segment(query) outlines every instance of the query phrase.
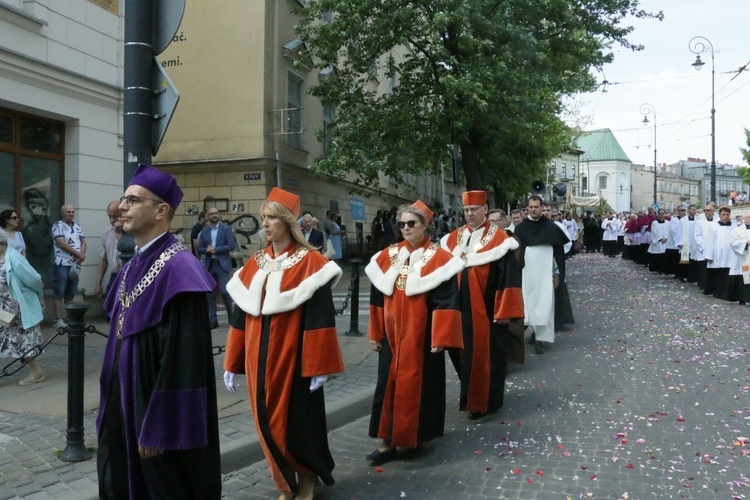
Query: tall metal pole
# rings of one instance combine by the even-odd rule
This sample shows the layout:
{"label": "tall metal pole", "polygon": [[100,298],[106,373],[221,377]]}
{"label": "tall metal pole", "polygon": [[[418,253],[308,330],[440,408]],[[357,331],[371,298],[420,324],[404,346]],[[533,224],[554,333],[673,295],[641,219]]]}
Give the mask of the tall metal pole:
{"label": "tall metal pole", "polygon": [[640,113],[644,115],[643,123],[648,125],[649,121],[647,115],[653,113],[654,134],[653,137],[654,163],[653,172],[654,170],[653,179],[653,205],[657,206],[657,147],[656,138],[657,120],[655,107],[649,103],[643,103],[640,108]]}
{"label": "tall metal pole", "polygon": [[127,186],[139,163],[151,164],[152,91],[151,86],[151,71],[153,56],[154,10],[154,0],[125,0],[124,41],[124,115],[123,119],[124,151],[123,185]]}
{"label": "tall metal pole", "polygon": [[712,82],[711,87],[711,152],[710,183],[711,183],[710,194],[710,201],[716,201],[716,170],[715,147],[715,54],[715,50],[710,40],[702,36],[696,36],[691,39],[689,43],[689,49],[692,53],[697,55],[696,60],[692,65],[698,72],[705,63],[701,60],[700,55],[706,52],[710,52],[712,71],[711,78]]}

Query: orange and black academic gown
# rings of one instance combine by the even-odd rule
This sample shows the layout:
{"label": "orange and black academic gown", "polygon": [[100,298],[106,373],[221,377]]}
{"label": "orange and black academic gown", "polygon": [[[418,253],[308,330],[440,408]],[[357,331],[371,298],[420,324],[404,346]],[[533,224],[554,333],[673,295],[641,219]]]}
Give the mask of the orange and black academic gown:
{"label": "orange and black academic gown", "polygon": [[383,344],[379,354],[378,375],[369,430],[370,437],[380,438],[392,446],[415,448],[422,443],[443,435],[446,399],[445,360],[444,353],[430,353],[431,347],[461,348],[460,313],[456,274],[463,268],[464,263],[440,248],[438,244],[425,239],[422,245],[413,249],[406,241],[387,247],[373,256],[365,271],[371,281],[370,318],[367,337]]}
{"label": "orange and black academic gown", "polygon": [[509,335],[507,322],[500,324],[495,322],[524,317],[524,310],[520,277],[512,251],[519,247],[517,240],[508,236],[503,230],[486,220],[484,224],[473,230],[466,224],[441,239],[442,246],[456,257],[466,260],[466,265],[459,278],[462,314],[462,323],[464,350],[457,356],[451,353],[461,380],[460,410],[472,412],[490,412],[499,409],[503,403],[507,365]]}
{"label": "orange and black academic gown", "polygon": [[270,246],[257,252],[228,283],[227,290],[236,304],[228,335],[224,366],[228,372],[246,374],[251,407],[258,435],[274,481],[280,491],[298,491],[295,472],[314,473],[328,486],[334,483],[332,472],[334,465],[328,446],[324,396],[322,388],[310,393],[310,377],[342,372],[344,368],[335,325],[335,314],[331,290],[342,274],[341,269],[318,252],[309,250],[292,243],[281,255],[274,257]]}

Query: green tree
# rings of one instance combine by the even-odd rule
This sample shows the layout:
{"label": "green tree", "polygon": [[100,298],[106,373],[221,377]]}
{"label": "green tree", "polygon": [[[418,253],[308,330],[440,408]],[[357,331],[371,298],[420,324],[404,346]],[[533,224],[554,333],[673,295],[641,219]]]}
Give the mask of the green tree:
{"label": "green tree", "polygon": [[[747,163],[750,164],[750,130],[746,128],[744,130],[746,137],[746,143],[749,148],[740,148],[740,150]],[[746,167],[741,167],[737,169],[738,175],[742,178],[745,183],[750,183],[750,168]]]}
{"label": "green tree", "polygon": [[380,173],[399,180],[405,175],[434,171],[440,165],[451,166],[452,144],[459,145],[461,170],[468,189],[495,187],[501,200],[514,200],[528,190],[531,180],[541,177],[549,159],[572,143],[572,134],[560,118],[562,96],[596,88],[592,70],[612,61],[611,44],[618,44],[639,51],[625,38],[634,28],[622,25],[629,16],[662,18],[662,13],[651,14],[638,9],[638,0],[334,0],[307,0],[297,27],[308,57],[320,69],[333,69],[310,93],[335,106],[334,142],[328,154],[316,163],[318,171],[341,178],[353,170],[363,185],[372,185]]}

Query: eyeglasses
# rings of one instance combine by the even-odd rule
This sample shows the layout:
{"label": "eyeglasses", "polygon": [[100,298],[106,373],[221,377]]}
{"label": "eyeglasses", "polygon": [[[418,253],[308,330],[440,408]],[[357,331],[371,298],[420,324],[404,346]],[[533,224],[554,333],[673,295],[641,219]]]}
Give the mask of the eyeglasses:
{"label": "eyeglasses", "polygon": [[410,220],[408,221],[399,221],[397,225],[399,229],[403,229],[407,226],[410,228],[414,228],[418,221],[414,220]]}
{"label": "eyeglasses", "polygon": [[124,203],[128,207],[132,207],[134,204],[142,202],[144,200],[148,200],[153,201],[159,204],[167,202],[151,198],[135,196],[136,195],[127,195],[129,196],[124,196],[120,198],[120,204]]}

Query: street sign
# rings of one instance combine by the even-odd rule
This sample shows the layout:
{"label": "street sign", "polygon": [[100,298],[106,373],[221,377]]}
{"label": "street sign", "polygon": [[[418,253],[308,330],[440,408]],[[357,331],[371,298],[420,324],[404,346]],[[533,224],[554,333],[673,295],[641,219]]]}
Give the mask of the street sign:
{"label": "street sign", "polygon": [[176,88],[154,56],[152,63],[152,116],[151,141],[152,155],[156,156],[180,97]]}
{"label": "street sign", "polygon": [[350,203],[351,219],[356,222],[366,222],[365,210],[365,206],[364,201],[353,197],[349,199]]}
{"label": "street sign", "polygon": [[152,48],[154,56],[161,54],[172,41],[181,23],[186,5],[186,0],[155,0],[154,4],[153,33],[153,43]]}

